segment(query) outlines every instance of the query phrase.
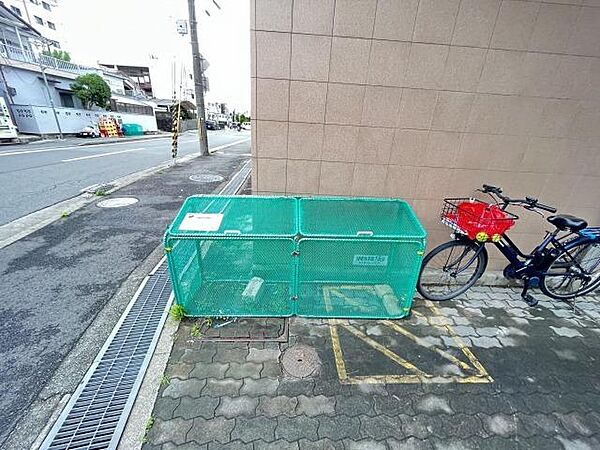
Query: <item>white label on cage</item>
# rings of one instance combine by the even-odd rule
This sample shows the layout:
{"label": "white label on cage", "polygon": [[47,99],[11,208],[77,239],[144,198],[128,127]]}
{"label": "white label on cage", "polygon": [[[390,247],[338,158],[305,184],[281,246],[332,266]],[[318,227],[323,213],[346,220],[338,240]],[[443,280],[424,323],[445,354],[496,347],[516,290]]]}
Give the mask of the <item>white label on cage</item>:
{"label": "white label on cage", "polygon": [[213,232],[219,230],[223,218],[223,214],[211,214],[189,213],[184,217],[179,227],[179,230],[186,231],[196,231]]}
{"label": "white label on cage", "polygon": [[354,255],[353,260],[353,265],[358,266],[388,266],[388,256],[384,255]]}

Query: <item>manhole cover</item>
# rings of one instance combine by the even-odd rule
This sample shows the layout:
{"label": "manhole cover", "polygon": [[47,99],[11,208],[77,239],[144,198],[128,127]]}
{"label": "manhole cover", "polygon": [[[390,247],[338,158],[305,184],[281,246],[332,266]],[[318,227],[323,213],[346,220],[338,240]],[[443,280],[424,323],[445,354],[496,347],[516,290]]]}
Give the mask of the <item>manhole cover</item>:
{"label": "manhole cover", "polygon": [[321,364],[319,357],[315,350],[311,347],[300,345],[296,345],[287,349],[281,357],[281,361],[284,371],[295,378],[306,378],[313,374],[317,371]]}
{"label": "manhole cover", "polygon": [[203,183],[221,182],[224,178],[220,175],[207,173],[202,173],[204,174],[198,174],[190,176],[189,179],[192,181]]}
{"label": "manhole cover", "polygon": [[138,198],[128,197],[124,197],[120,198],[112,198],[101,201],[97,203],[97,206],[103,208],[117,208],[127,206],[134,204],[138,202]]}

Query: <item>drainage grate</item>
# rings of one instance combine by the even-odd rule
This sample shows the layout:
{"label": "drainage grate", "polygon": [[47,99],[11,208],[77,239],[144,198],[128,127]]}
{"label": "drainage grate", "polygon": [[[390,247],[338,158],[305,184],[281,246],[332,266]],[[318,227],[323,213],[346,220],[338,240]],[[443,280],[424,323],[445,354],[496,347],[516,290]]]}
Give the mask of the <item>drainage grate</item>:
{"label": "drainage grate", "polygon": [[101,449],[116,448],[167,316],[171,298],[171,287],[167,272],[167,265],[163,260],[156,271],[147,278],[134,297],[117,325],[46,439],[42,445],[43,450],[74,449]]}
{"label": "drainage grate", "polygon": [[[165,322],[172,299],[171,286],[167,270],[166,259],[164,258],[143,282],[88,371],[41,446],[41,450],[90,450],[113,449],[117,447],[136,397]],[[250,175],[251,164],[248,160],[221,190],[219,194],[235,194],[241,189]]]}

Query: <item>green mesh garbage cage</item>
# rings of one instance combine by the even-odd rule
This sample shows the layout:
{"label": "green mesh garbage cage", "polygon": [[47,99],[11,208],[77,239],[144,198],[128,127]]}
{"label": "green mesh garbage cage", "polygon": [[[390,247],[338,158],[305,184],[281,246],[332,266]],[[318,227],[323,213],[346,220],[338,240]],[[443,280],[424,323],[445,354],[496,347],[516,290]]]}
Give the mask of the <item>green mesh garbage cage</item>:
{"label": "green mesh garbage cage", "polygon": [[425,232],[408,204],[402,200],[365,198],[336,198],[330,197],[308,198],[252,196],[196,196],[188,198],[165,236],[165,247],[175,298],[189,316],[219,316],[280,317],[294,315],[314,317],[363,318],[401,318],[409,313],[425,244]]}
{"label": "green mesh garbage cage", "polygon": [[184,307],[186,315],[193,317],[212,316],[248,316],[257,317],[289,316],[293,314],[295,266],[295,237],[297,233],[297,199],[289,197],[213,196],[188,197],[165,236],[165,249],[176,302]]}
{"label": "green mesh garbage cage", "polygon": [[297,315],[319,317],[371,318],[401,318],[409,313],[422,260],[426,234],[409,205],[402,200],[370,198],[320,198],[299,198],[299,220],[300,238],[298,242],[298,294]]}

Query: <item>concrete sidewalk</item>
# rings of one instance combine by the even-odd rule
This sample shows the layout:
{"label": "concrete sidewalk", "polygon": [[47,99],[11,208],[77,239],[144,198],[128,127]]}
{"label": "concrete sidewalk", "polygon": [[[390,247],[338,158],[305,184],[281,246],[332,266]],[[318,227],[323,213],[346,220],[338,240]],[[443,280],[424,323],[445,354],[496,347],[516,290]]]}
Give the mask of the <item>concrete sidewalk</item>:
{"label": "concrete sidewalk", "polygon": [[[590,316],[576,315],[562,303],[542,300],[537,308],[528,308],[513,289],[480,287],[453,301],[436,305],[417,298],[411,318],[395,321],[360,321],[289,319],[289,335],[285,335],[285,319],[242,320],[217,330],[201,328],[205,334],[198,336],[194,320],[185,320],[180,324],[164,376],[154,408],[152,426],[146,434],[140,428],[138,436],[146,441],[142,449],[447,449],[600,449],[600,362],[597,357],[600,350],[600,298],[582,298],[579,304]],[[301,347],[306,360],[291,361],[285,355]],[[304,367],[315,361],[314,372]]]}
{"label": "concrete sidewalk", "polygon": [[[120,316],[141,281],[162,256],[162,234],[188,195],[213,192],[229,179],[248,159],[250,141],[227,148],[220,154],[193,160],[158,172],[97,200],[61,219],[0,250],[0,294],[4,301],[0,306],[0,352],[3,362],[0,366],[0,442],[1,449],[27,449],[65,397],[72,393]],[[115,197],[134,197],[139,201],[131,206],[119,208],[98,208],[97,203]],[[191,180],[190,176],[203,173],[221,175],[222,181],[203,183]]]}

